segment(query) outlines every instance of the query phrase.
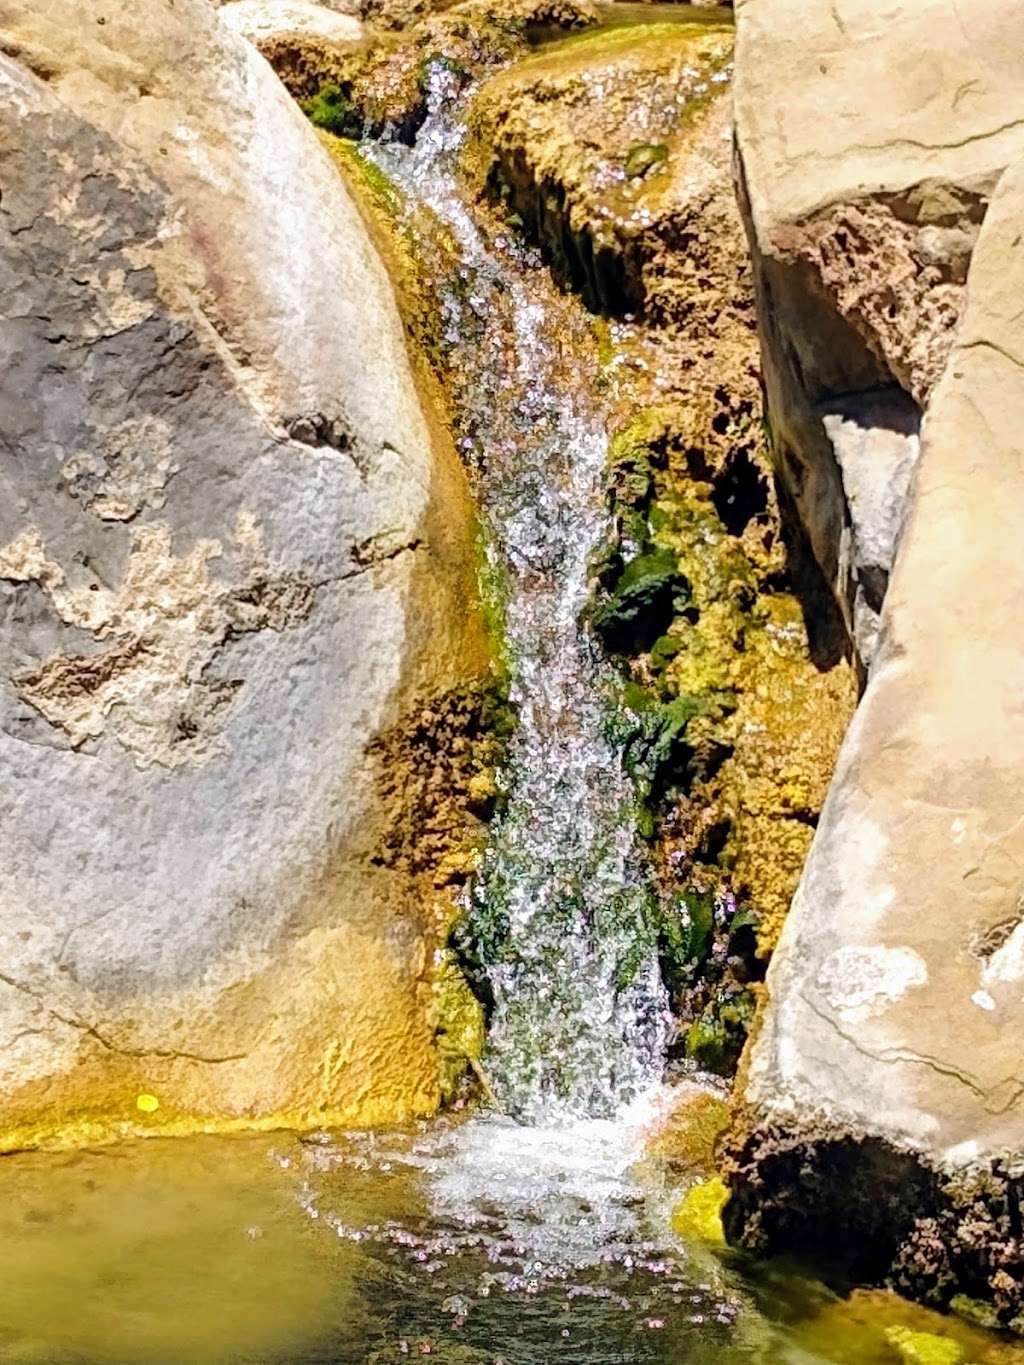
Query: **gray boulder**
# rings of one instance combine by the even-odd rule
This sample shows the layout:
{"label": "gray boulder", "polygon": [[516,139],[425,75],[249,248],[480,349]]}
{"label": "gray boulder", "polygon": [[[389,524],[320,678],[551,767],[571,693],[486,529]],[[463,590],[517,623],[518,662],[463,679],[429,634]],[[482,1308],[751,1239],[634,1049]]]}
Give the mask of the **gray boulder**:
{"label": "gray boulder", "polygon": [[261,57],[202,0],[138,0],[130,6],[8,0],[0,6],[3,165],[0,216],[0,821],[0,1145],[125,1131],[138,1122],[176,1127],[401,1120],[436,1106],[439,1083],[428,1006],[434,928],[420,880],[387,854],[389,798],[402,785],[386,742],[424,706],[477,678],[484,663],[475,602],[468,498],[459,465],[422,405],[389,281],[330,158]]}

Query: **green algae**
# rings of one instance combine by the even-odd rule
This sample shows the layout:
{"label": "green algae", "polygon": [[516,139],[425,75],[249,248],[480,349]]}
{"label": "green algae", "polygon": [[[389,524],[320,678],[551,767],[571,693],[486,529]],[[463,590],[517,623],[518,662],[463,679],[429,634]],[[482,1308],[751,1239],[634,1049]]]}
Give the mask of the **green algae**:
{"label": "green algae", "polygon": [[479,518],[473,545],[479,598],[481,605],[494,676],[506,699],[512,668],[507,621],[510,587],[507,570],[494,550],[493,535]]}
{"label": "green algae", "polygon": [[449,1104],[458,1096],[460,1083],[468,1067],[479,1061],[482,1054],[486,1032],[484,1009],[450,949],[441,949],[435,973],[429,1021],[434,1031],[438,1060],[440,1088],[443,1103]]}
{"label": "green algae", "polygon": [[[607,374],[617,357],[618,351],[613,338],[608,320],[594,313],[590,318],[590,325],[596,342],[599,371],[598,380],[600,384],[607,384]],[[517,226],[522,227],[522,219],[520,218]]]}
{"label": "green algae", "polygon": [[999,1329],[1000,1324],[997,1311],[993,1305],[982,1300],[973,1298],[965,1294],[956,1294],[950,1301],[950,1310],[964,1321],[981,1328],[989,1330]]}
{"label": "green algae", "polygon": [[363,153],[358,142],[349,136],[335,134],[336,139],[332,149],[345,170],[369,195],[376,207],[382,211],[392,228],[399,232],[399,243],[408,247],[408,240],[401,232],[401,221],[405,206],[403,197],[399,189],[378,165]]}
{"label": "green algae", "polygon": [[631,147],[626,155],[624,163],[625,174],[631,179],[643,176],[656,167],[664,166],[670,157],[668,147],[663,143],[638,143]]}
{"label": "green algae", "polygon": [[915,1331],[907,1327],[895,1325],[886,1329],[886,1337],[895,1350],[904,1365],[959,1365],[965,1360],[964,1351],[960,1344],[947,1337],[927,1332]]}
{"label": "green algae", "polygon": [[676,1233],[687,1241],[713,1247],[724,1246],[725,1236],[722,1221],[722,1212],[729,1197],[729,1192],[722,1179],[716,1175],[692,1185],[679,1202],[672,1214],[672,1227]]}
{"label": "green algae", "polygon": [[361,127],[361,118],[351,98],[351,91],[333,82],[326,82],[313,95],[298,101],[300,107],[314,125],[331,134],[342,137],[356,137]]}
{"label": "green algae", "polygon": [[827,1303],[801,1321],[795,1332],[795,1343],[817,1359],[826,1359],[838,1365],[955,1365],[1018,1365],[1024,1356],[1020,1345],[924,1306],[907,1301],[891,1291],[857,1289],[844,1298]]}
{"label": "green algae", "polygon": [[648,648],[670,623],[675,613],[683,610],[688,601],[688,583],[679,570],[676,556],[670,548],[656,547],[620,564],[617,572],[606,570],[605,577],[608,584],[605,597],[595,608],[592,619],[595,628],[609,650],[614,653],[639,653]]}

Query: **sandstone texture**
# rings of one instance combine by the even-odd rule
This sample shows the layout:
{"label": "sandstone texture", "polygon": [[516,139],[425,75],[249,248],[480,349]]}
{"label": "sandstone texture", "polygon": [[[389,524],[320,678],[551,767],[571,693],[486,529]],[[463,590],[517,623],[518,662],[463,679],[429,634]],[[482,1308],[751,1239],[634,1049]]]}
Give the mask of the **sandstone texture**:
{"label": "sandstone texture", "polygon": [[[862,671],[871,665],[884,589],[892,566],[890,546],[864,543],[851,467],[829,427],[835,421],[862,455],[878,446],[877,463],[913,464],[921,413],[944,366],[963,306],[967,268],[991,188],[1021,144],[1024,119],[1019,10],[992,0],[972,7],[969,18],[950,0],[884,4],[867,1],[746,0],[738,5],[735,96],[740,188],[754,256],[771,436],[780,477],[856,642]],[[903,516],[908,479],[898,476],[884,518],[896,524]]]}
{"label": "sandstone texture", "polygon": [[[422,402],[390,284],[332,161],[264,61],[201,0],[141,0],[129,7],[7,1],[0,4],[3,176],[0,240],[3,366],[0,370],[0,808],[0,1146],[156,1127],[400,1120],[437,1106],[440,1079],[431,1001],[433,918],[446,828],[460,838],[466,821],[429,812],[449,795],[425,790],[416,768],[455,729],[467,778],[484,656],[476,610],[468,501],[460,468]],[[408,829],[410,803],[434,832],[413,861],[394,829]]]}
{"label": "sandstone texture", "polygon": [[274,35],[286,33],[324,39],[328,41],[345,43],[359,40],[363,33],[362,23],[353,15],[339,12],[308,0],[229,0],[220,9],[221,20],[234,31],[256,42]]}
{"label": "sandstone texture", "polygon": [[[740,165],[758,276],[769,421],[780,470],[860,646],[867,680],[767,982],[768,1003],[744,1065],[743,1113],[734,1146],[728,1231],[749,1246],[848,1253],[860,1278],[883,1279],[942,1306],[958,1293],[993,1307],[1002,1321],[1024,1330],[1024,1273],[1020,1213],[1024,1110],[1019,1041],[1024,1023],[1024,845],[1018,796],[1024,757],[1020,542],[1024,416],[1024,166],[1024,63],[1019,10],[994,3],[973,6],[968,23],[954,4],[740,2],[736,97]],[[858,619],[860,591],[882,609],[880,627]]]}

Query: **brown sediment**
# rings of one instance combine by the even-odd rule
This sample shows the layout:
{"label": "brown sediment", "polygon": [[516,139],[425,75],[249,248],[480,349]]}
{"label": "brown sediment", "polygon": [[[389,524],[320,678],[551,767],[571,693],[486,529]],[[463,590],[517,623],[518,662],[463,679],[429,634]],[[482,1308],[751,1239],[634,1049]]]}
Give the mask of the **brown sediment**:
{"label": "brown sediment", "polygon": [[1024,1179],[1018,1165],[995,1159],[983,1167],[945,1168],[929,1157],[878,1138],[845,1132],[824,1114],[786,1127],[773,1123],[754,1127],[731,1141],[723,1164],[731,1195],[723,1216],[727,1235],[732,1243],[763,1256],[786,1250],[802,1254],[841,1283],[884,1285],[937,1308],[948,1308],[955,1299],[989,1307],[998,1324],[1024,1333],[1024,1249],[1021,1213]]}

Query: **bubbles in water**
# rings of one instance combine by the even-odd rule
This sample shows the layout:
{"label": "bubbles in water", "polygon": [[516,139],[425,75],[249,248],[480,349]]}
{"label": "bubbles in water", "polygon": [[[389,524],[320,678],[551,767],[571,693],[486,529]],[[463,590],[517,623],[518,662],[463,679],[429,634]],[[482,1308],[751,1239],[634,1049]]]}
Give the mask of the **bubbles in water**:
{"label": "bubbles in water", "polygon": [[462,199],[454,170],[465,129],[452,111],[458,83],[451,72],[434,65],[429,76],[429,115],[413,148],[388,143],[363,149],[457,245],[459,267],[453,279],[440,283],[441,307],[467,453],[474,462],[493,555],[508,585],[506,625],[512,671],[511,696],[520,717],[502,778],[505,799],[472,893],[471,915],[486,930],[489,978],[495,1000],[486,1063],[493,1086],[507,1111],[532,1122],[611,1114],[659,1076],[671,1021],[647,914],[650,895],[646,855],[636,832],[631,784],[607,729],[610,670],[582,620],[588,600],[588,562],[608,531],[604,489],[608,451],[603,422],[579,382],[569,382],[558,317],[546,303],[547,278],[534,257],[505,239],[491,245]]}

